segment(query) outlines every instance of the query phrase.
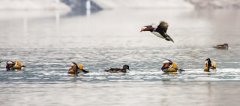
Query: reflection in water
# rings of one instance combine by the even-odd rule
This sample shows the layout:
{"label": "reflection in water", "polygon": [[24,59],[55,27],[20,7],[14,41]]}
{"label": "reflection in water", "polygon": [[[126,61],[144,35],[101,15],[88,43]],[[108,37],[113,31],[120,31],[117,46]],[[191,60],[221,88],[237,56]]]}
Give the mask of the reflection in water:
{"label": "reflection in water", "polygon": [[72,10],[71,12],[66,15],[67,16],[77,16],[81,15],[79,16],[83,15],[90,16],[92,12],[93,13],[96,13],[102,10],[102,8],[96,4],[96,3],[91,0],[62,0],[62,2],[63,2],[70,6]]}
{"label": "reflection in water", "polygon": [[56,33],[57,35],[59,31],[60,21],[60,12],[59,11],[55,11],[55,15],[56,13],[55,17],[56,23],[55,21],[56,25]]}
{"label": "reflection in water", "polygon": [[212,103],[212,99],[211,101],[212,97],[213,99],[212,94],[213,96],[212,91],[211,82],[207,82],[208,87],[207,85],[208,88],[207,91],[208,89],[208,102],[209,104],[207,105],[212,105],[209,103]]}
{"label": "reflection in water", "polygon": [[86,3],[86,12],[87,16],[90,16],[91,14],[91,0],[87,0]]}
{"label": "reflection in water", "polygon": [[[26,12],[28,11],[24,11],[25,15],[24,13],[22,17],[23,23],[23,36],[26,37],[30,36],[29,33],[29,17],[30,19],[32,18],[28,16],[30,15]],[[55,22],[56,34],[58,34],[59,30],[61,16],[61,12],[59,10],[55,10],[57,11],[54,11],[54,15],[52,16],[55,16],[55,20],[54,18]]]}

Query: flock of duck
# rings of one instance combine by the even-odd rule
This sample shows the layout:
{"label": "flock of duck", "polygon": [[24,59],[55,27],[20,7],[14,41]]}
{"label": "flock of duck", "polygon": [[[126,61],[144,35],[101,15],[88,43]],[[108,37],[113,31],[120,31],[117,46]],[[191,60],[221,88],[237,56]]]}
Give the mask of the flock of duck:
{"label": "flock of duck", "polygon": [[[159,25],[156,27],[149,25],[143,27],[140,32],[147,31],[151,32],[152,33],[158,37],[174,43],[174,40],[167,34],[168,24],[167,22],[161,21]],[[169,59],[165,59],[163,62],[163,64],[161,70],[165,73],[175,73],[179,72],[180,73],[185,70],[181,69],[179,69],[177,63]],[[69,69],[68,70],[68,74],[72,74],[77,75],[81,72],[85,73],[89,73],[90,71],[85,70],[83,64],[78,64],[74,62],[73,61]],[[6,69],[7,71],[16,70],[20,70],[24,67],[25,67],[21,61],[17,60],[13,61],[7,61],[6,64]],[[215,70],[216,68],[216,62],[212,60],[209,58],[208,57],[205,61],[204,71],[206,72],[210,72],[210,70]],[[114,68],[106,69],[105,72],[114,73],[120,73],[118,72],[126,73],[129,69],[130,71],[129,65],[123,65],[123,67],[121,68]],[[228,49],[228,44],[226,43],[223,44],[214,46],[214,48],[219,49]]]}

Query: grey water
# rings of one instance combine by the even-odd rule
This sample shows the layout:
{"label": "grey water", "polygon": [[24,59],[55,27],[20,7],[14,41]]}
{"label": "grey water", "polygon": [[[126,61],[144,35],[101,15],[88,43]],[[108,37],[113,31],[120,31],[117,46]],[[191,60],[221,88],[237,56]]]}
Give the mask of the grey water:
{"label": "grey water", "polygon": [[[194,105],[205,106],[224,106],[226,105],[235,106],[239,105],[240,68],[240,46],[239,42],[240,14],[239,10],[204,10],[174,9],[118,9],[101,11],[87,16],[81,15],[73,15],[69,16],[58,11],[48,11],[44,12],[34,11],[0,11],[0,60],[3,61],[0,65],[0,103],[4,106],[34,105],[41,106],[45,105],[92,106],[130,106],[134,105],[143,106],[149,105],[154,106],[164,105],[162,106],[190,106]],[[168,42],[155,36],[148,32],[139,32],[142,26],[152,24],[156,25],[162,20],[169,22],[168,34],[174,39],[175,43]],[[161,65],[164,58],[169,58],[177,62],[180,68],[187,70],[181,74],[174,74],[167,75],[160,71]],[[83,64],[86,69],[92,72],[88,74],[81,74],[78,76],[67,75],[67,71],[72,61]],[[27,66],[21,71],[6,71],[5,66],[6,61],[16,59],[20,60]],[[209,73],[203,72],[204,60],[209,57],[217,61],[217,71]],[[126,64],[130,65],[130,70],[127,74],[116,73],[112,74],[104,72],[104,70],[113,67],[121,67]],[[212,46],[227,42],[230,46],[230,50],[215,50]]]}

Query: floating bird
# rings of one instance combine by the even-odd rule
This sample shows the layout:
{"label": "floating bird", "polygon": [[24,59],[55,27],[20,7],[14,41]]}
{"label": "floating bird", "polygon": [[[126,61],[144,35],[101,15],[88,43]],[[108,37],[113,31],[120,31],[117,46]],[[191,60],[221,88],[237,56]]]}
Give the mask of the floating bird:
{"label": "floating bird", "polygon": [[169,73],[173,72],[177,72],[178,71],[178,67],[177,63],[170,60],[165,60],[164,62],[163,60],[163,65],[161,69],[163,72],[167,73],[171,72]]}
{"label": "floating bird", "polygon": [[91,71],[88,71],[82,68],[84,67],[83,64],[78,64],[74,62],[73,61],[68,71],[68,74],[75,74],[76,75],[80,72],[78,71],[82,71],[84,73],[88,73]]}
{"label": "floating bird", "polygon": [[219,49],[228,49],[229,47],[230,46],[226,43],[225,43],[223,44],[222,44],[214,46],[214,48]]}
{"label": "floating bird", "polygon": [[105,70],[105,72],[116,73],[120,72],[125,73],[128,71],[126,70],[130,70],[128,65],[123,65],[123,68],[111,68],[107,70]]}
{"label": "floating bird", "polygon": [[78,71],[79,67],[78,67],[77,63],[73,62],[72,63],[68,71],[68,74],[73,74],[77,75],[79,72]]}
{"label": "floating bird", "polygon": [[205,72],[210,72],[210,68],[211,69],[215,71],[216,71],[216,62],[215,61],[210,59],[211,58],[207,58],[205,61],[204,73]]}
{"label": "floating bird", "polygon": [[162,38],[168,41],[172,41],[174,43],[173,39],[167,34],[168,24],[167,22],[163,21],[161,21],[159,25],[158,24],[157,28],[153,27],[152,25],[144,26],[141,30],[140,32],[145,31],[150,31],[151,32],[158,37]]}
{"label": "floating bird", "polygon": [[24,65],[23,64],[21,61],[17,60],[15,61],[7,61],[6,63],[6,67],[7,71],[13,70],[17,69],[15,70],[21,70],[23,66],[24,67],[27,67]]}

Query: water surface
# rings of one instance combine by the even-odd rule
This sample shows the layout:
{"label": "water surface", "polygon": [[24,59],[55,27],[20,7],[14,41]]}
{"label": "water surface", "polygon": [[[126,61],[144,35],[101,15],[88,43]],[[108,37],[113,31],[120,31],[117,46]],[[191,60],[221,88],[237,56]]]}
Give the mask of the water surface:
{"label": "water surface", "polygon": [[[8,12],[10,16],[5,16],[0,19],[0,54],[2,62],[0,72],[0,99],[0,103],[4,105],[14,106],[19,104],[30,105],[86,105],[90,106],[94,105],[103,106],[127,106],[138,105],[143,106],[150,105],[154,106],[165,105],[186,105],[191,106],[195,104],[201,106],[238,105],[240,72],[240,63],[239,53],[240,49],[239,40],[239,12],[234,10],[214,11],[199,11],[184,9],[175,10],[163,9],[119,9],[98,12],[87,16],[70,16],[56,12],[50,12],[35,14],[32,12],[19,12],[23,15],[18,15],[17,12]],[[147,32],[139,32],[140,28],[145,25],[153,24],[157,25],[160,20],[166,20],[170,25],[168,32],[176,42],[174,44],[158,38]],[[161,72],[160,69],[163,58],[167,58],[172,59],[178,63],[180,68],[187,70],[183,73],[166,75]],[[76,76],[71,76],[66,73],[72,61],[83,64],[92,73]],[[6,72],[4,62],[12,59],[20,59],[27,67],[22,71]],[[202,71],[204,60],[208,57],[212,58],[217,61],[217,72],[205,73]],[[125,74],[112,74],[106,73],[102,70],[112,67],[121,67],[125,64],[129,64],[131,70]],[[230,50],[217,50],[212,48],[213,45],[228,42],[230,46]],[[6,13],[5,11],[1,11],[0,13]]]}

